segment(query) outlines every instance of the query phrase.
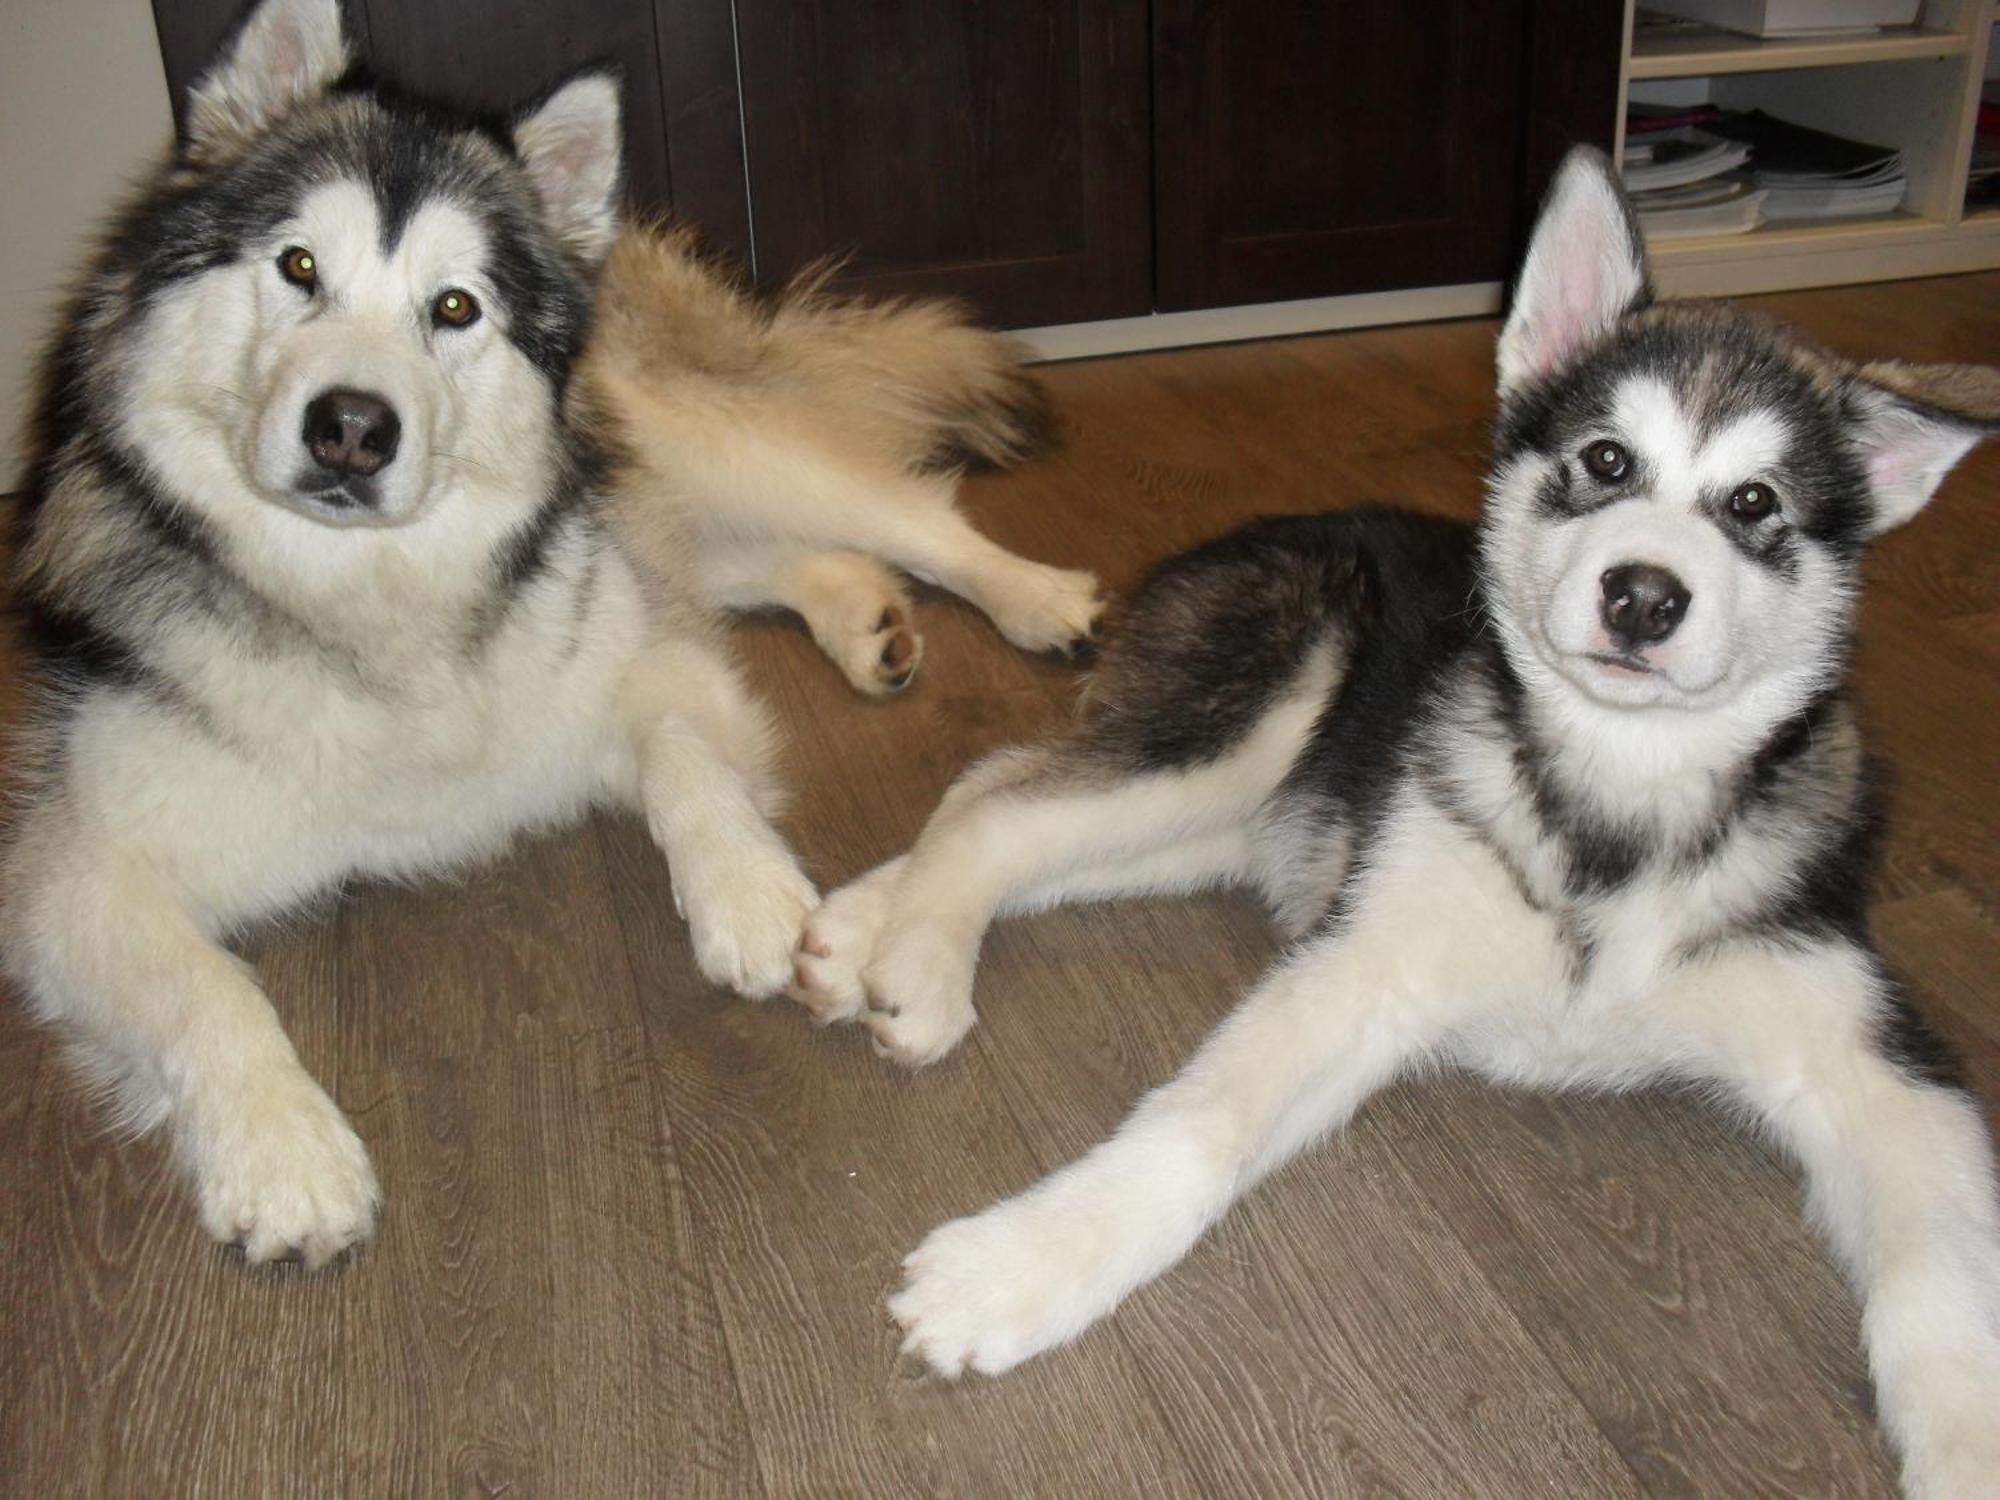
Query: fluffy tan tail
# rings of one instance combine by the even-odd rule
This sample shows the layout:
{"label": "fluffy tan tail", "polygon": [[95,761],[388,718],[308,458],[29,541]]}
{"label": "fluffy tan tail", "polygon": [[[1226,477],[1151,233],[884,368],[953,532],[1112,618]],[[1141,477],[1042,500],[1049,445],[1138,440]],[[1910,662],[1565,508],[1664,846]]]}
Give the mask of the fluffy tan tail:
{"label": "fluffy tan tail", "polygon": [[1009,338],[975,327],[961,307],[935,300],[866,301],[826,290],[835,266],[816,266],[774,296],[759,297],[699,253],[691,230],[655,225],[629,227],[612,251],[603,285],[594,351],[661,392],[685,379],[725,385],[788,408],[794,418],[809,421],[843,450],[863,443],[880,459],[906,470],[1013,465],[1051,446],[1055,429],[1040,385],[1023,369],[1023,348]]}
{"label": "fluffy tan tail", "polygon": [[969,465],[1008,467],[1046,450],[1055,440],[1055,427],[1042,387],[1023,367],[1024,349],[1014,340],[973,325],[962,306],[941,300],[865,301],[829,293],[825,286],[837,266],[815,267],[796,279],[778,296],[770,328],[787,361],[833,390],[884,403],[901,412],[910,434],[910,461],[917,467],[936,468]]}

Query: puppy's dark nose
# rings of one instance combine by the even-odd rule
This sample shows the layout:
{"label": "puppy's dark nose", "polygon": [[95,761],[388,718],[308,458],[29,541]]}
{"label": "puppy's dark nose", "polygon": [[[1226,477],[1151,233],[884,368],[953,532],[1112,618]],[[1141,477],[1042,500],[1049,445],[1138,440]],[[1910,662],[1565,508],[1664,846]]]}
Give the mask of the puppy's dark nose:
{"label": "puppy's dark nose", "polygon": [[334,475],[368,477],[376,474],[394,459],[400,438],[400,421],[393,409],[379,397],[348,389],[330,389],[315,397],[305,408],[302,439],[316,465]]}
{"label": "puppy's dark nose", "polygon": [[1667,640],[1685,618],[1692,594],[1673,573],[1657,566],[1629,562],[1607,570],[1601,576],[1601,619],[1614,641],[1628,651]]}

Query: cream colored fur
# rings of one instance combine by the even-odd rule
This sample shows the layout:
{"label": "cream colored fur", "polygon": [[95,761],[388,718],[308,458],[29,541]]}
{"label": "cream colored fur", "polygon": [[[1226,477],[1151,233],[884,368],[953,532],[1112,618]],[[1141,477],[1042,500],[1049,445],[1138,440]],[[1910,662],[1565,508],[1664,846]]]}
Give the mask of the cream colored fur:
{"label": "cream colored fur", "polygon": [[856,688],[875,696],[905,687],[922,655],[908,594],[884,563],[971,600],[1015,644],[1029,651],[1078,652],[1088,644],[1102,607],[1092,575],[1025,561],[981,536],[955,508],[958,461],[1009,464],[1039,441],[1040,403],[1008,341],[971,326],[946,303],[865,303],[828,296],[811,276],[765,304],[704,261],[687,229],[639,225],[621,236],[607,263],[598,320],[583,372],[626,451],[613,519],[635,559],[720,609],[791,609]]}

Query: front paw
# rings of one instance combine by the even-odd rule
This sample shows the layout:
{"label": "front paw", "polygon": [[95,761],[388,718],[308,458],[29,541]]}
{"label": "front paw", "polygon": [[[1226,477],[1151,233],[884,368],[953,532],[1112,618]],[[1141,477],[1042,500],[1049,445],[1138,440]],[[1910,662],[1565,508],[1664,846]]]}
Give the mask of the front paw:
{"label": "front paw", "polygon": [[894,885],[893,876],[879,871],[830,894],[807,921],[793,956],[793,972],[787,993],[811,1013],[815,1021],[823,1025],[852,1019],[863,1012],[867,1001],[861,972],[873,955],[885,919]]}
{"label": "front paw", "polygon": [[926,1066],[951,1052],[977,1020],[972,998],[980,934],[967,936],[935,922],[885,935],[876,955],[861,971],[867,1006],[860,1014],[878,1053],[910,1068]]}
{"label": "front paw", "polygon": [[1913,1500],[1955,1500],[1961,1496],[2000,1494],[2000,1426],[1995,1423],[1995,1398],[2000,1392],[2000,1329],[1994,1311],[1986,1310],[1983,1330],[1979,1310],[1967,1309],[1973,1316],[1960,1318],[1956,1331],[1970,1335],[1905,1368],[1893,1389],[1884,1388],[1889,1422],[1905,1443],[1903,1474],[1905,1492]]}
{"label": "front paw", "polygon": [[920,1359],[940,1375],[955,1379],[968,1368],[995,1376],[1075,1336],[1114,1307],[1123,1289],[1105,1277],[1103,1248],[1092,1240],[1089,1211],[1067,1212],[1054,1197],[1033,1191],[934,1230],[903,1262],[904,1284],[888,1301],[888,1311],[904,1332],[902,1352]]}
{"label": "front paw", "polygon": [[339,1110],[310,1077],[293,1064],[270,1075],[244,1078],[216,1091],[192,1108],[184,1139],[193,1170],[201,1225],[215,1240],[240,1245],[248,1261],[298,1260],[315,1270],[373,1236],[380,1200],[379,1188],[364,1146]]}
{"label": "front paw", "polygon": [[687,918],[697,965],[706,979],[751,999],[764,999],[781,993],[792,976],[792,953],[807,916],[817,903],[817,892],[782,845],[741,854],[676,885]]}
{"label": "front paw", "polygon": [[1094,653],[1105,604],[1092,573],[1059,569],[1037,564],[1024,564],[1023,571],[1011,582],[1005,598],[992,601],[989,613],[1004,636],[1019,648],[1033,652],[1054,652],[1077,662],[1087,661]]}

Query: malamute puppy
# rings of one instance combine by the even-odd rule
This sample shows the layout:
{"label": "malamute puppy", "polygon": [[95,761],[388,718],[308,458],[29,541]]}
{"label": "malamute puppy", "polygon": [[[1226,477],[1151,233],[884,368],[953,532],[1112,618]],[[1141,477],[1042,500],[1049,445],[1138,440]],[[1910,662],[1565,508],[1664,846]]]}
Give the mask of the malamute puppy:
{"label": "malamute puppy", "polygon": [[[642,810],[668,860],[702,973],[753,997],[781,990],[814,890],[773,828],[767,723],[720,648],[715,606],[781,603],[800,610],[849,676],[873,692],[907,681],[917,650],[900,587],[871,553],[970,593],[1023,645],[1060,647],[1087,633],[1096,606],[1090,578],[1024,563],[977,537],[950,508],[953,454],[1007,460],[1027,445],[1035,405],[1007,347],[934,310],[851,308],[809,295],[758,310],[697,268],[673,235],[618,237],[619,107],[612,81],[585,75],[503,126],[453,119],[352,78],[336,0],[266,0],[194,92],[179,155],[110,233],[56,349],[37,464],[20,518],[16,584],[46,688],[27,736],[30,777],[0,870],[0,939],[6,969],[41,1017],[64,1024],[129,1125],[169,1124],[207,1231],[259,1260],[294,1254],[317,1265],[370,1232],[379,1194],[361,1141],[298,1060],[253,976],[219,945],[235,929],[358,876],[445,869],[502,847],[516,831],[610,803]],[[594,287],[608,252],[612,301],[587,359]]]}
{"label": "malamute puppy", "polygon": [[913,850],[829,898],[804,931],[793,992],[825,1019],[858,1016],[897,1061],[932,1062],[966,1033],[980,936],[995,914],[1080,899],[1246,882],[1264,892],[1294,945],[1178,1077],[1149,1096],[1113,1138],[1020,1196],[937,1230],[910,1256],[891,1308],[912,1351],[941,1373],[1000,1372],[1077,1334],[1183,1255],[1239,1194],[1419,1061],[1461,1066],[1513,1085],[1618,1087],[1697,1079],[1736,1099],[1804,1164],[1811,1211],[1860,1289],[1881,1410],[1915,1495],[1992,1494],[2000,1457],[2000,1210],[1982,1117],[1869,945],[1862,895],[1876,812],[1844,676],[1862,548],[1921,509],[1952,464],[2000,419],[2000,374],[1970,367],[1849,366],[1756,317],[1721,305],[1654,305],[1636,227],[1602,156],[1576,152],[1546,203],[1499,347],[1500,419],[1486,515],[1478,530],[1384,511],[1263,522],[1165,564],[1132,600],[1068,738],[991,758],[955,784]]}

